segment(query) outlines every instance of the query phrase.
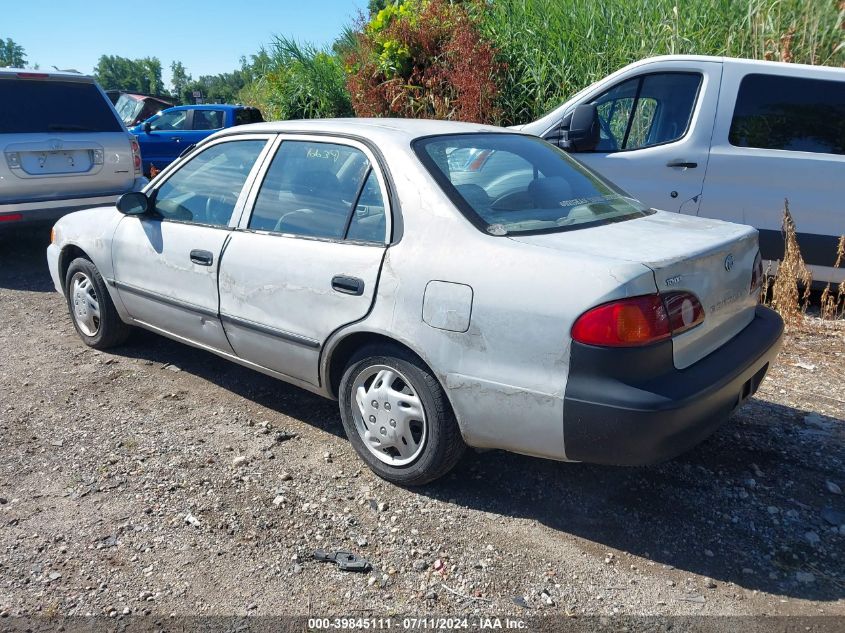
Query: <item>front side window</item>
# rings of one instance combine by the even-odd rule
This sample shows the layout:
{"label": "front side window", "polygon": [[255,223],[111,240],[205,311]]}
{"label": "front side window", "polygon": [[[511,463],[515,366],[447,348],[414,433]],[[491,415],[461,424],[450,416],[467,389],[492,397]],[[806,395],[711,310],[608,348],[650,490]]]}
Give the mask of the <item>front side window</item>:
{"label": "front side window", "polygon": [[[632,219],[650,213],[645,207],[578,163],[564,152],[537,138],[513,134],[464,134],[436,136],[418,140],[413,145],[415,152],[441,187],[464,215],[478,227],[493,235],[506,235],[570,230]],[[461,160],[449,160],[458,151]],[[463,159],[470,155],[475,157],[470,162]]]}
{"label": "front side window", "polygon": [[181,167],[158,188],[154,196],[154,208],[158,216],[167,219],[217,226],[226,226],[230,221],[235,205],[250,171],[266,143],[264,140],[239,140],[216,144],[203,151]]}
{"label": "front side window", "polygon": [[193,130],[214,130],[222,128],[224,123],[224,112],[220,110],[195,110],[193,116]]}
{"label": "front side window", "polygon": [[187,120],[188,110],[179,110],[177,111],[165,112],[150,119],[150,126],[152,131],[163,131],[182,130],[187,129]]}
{"label": "front side window", "polygon": [[301,141],[283,141],[268,170],[256,200],[249,224],[250,229],[283,233],[316,238],[347,239],[383,242],[385,236],[384,219],[385,209],[377,179],[365,154],[356,148],[338,144]]}
{"label": "front side window", "polygon": [[600,141],[595,151],[604,152],[638,149],[671,142],[683,137],[688,128],[701,82],[701,75],[694,73],[658,73],[633,78],[615,86],[592,101],[597,105],[600,127]]}
{"label": "front side window", "polygon": [[829,81],[759,74],[753,74],[742,78],[729,134],[729,141],[733,146],[845,155],[845,81]]}

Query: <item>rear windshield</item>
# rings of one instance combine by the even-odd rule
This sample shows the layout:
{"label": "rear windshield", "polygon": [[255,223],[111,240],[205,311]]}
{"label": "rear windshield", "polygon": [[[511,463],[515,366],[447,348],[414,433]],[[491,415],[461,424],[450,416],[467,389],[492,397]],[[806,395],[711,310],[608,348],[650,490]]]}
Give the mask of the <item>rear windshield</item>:
{"label": "rear windshield", "polygon": [[109,102],[101,93],[95,84],[89,83],[36,80],[0,79],[0,133],[79,132],[121,132],[121,126],[111,109]]}
{"label": "rear windshield", "polygon": [[465,216],[481,229],[493,235],[540,233],[578,229],[640,217],[651,213],[646,207],[575,161],[562,151],[538,138],[512,134],[467,134],[438,136],[421,139],[414,143],[414,150],[443,189]]}

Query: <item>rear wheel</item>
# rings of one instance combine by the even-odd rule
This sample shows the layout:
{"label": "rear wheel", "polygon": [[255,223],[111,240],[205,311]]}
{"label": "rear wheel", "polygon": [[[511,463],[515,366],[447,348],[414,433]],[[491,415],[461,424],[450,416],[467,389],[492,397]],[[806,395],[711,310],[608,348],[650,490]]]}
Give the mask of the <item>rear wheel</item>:
{"label": "rear wheel", "polygon": [[97,349],[106,349],[123,343],[132,329],[122,321],[118,315],[101,275],[94,264],[90,260],[81,257],[73,260],[68,268],[65,279],[65,292],[72,321],[78,334],[87,345]]}
{"label": "rear wheel", "polygon": [[453,413],[440,384],[421,360],[398,346],[365,347],[351,359],[342,377],[339,392],[340,411],[347,436],[358,454],[377,475],[399,485],[422,485],[440,477],[452,469],[462,456],[465,446]]}

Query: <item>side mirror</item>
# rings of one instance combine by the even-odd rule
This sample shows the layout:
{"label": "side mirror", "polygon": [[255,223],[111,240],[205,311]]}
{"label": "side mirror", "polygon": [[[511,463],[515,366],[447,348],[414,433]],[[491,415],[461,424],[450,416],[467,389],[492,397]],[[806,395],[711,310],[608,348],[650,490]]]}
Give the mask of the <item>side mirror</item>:
{"label": "side mirror", "polygon": [[146,134],[150,134],[151,130],[152,132],[152,127],[150,122],[146,120],[143,124],[143,129]]}
{"label": "side mirror", "polygon": [[598,146],[600,139],[600,126],[596,104],[579,104],[570,115],[568,129],[564,131],[560,146],[570,152],[581,152],[592,151]]}
{"label": "side mirror", "polygon": [[141,192],[129,192],[122,195],[118,200],[116,206],[118,211],[126,215],[140,215],[146,212],[149,206],[149,200],[145,193]]}

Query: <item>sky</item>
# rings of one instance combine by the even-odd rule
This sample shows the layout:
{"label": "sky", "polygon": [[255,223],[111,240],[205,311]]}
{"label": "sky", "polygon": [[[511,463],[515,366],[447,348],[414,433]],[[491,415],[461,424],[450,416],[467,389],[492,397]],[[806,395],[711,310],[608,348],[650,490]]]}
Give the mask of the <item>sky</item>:
{"label": "sky", "polygon": [[239,67],[240,57],[254,53],[278,34],[322,46],[331,44],[344,26],[356,19],[360,11],[366,11],[366,0],[48,0],[0,0],[0,39],[10,38],[23,47],[30,65],[38,63],[43,70],[52,70],[54,65],[61,69],[75,69],[90,75],[102,54],[117,55],[131,58],[156,57],[161,61],[164,81],[170,87],[170,65],[173,60],[180,60],[193,77],[232,71]]}

